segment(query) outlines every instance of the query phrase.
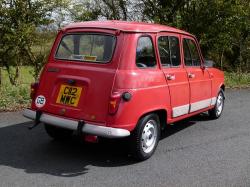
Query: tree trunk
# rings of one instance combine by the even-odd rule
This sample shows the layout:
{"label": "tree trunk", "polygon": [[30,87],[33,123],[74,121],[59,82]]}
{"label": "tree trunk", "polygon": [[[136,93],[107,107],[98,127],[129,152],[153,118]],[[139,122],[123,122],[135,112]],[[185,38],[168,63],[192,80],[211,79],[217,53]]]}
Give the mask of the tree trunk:
{"label": "tree trunk", "polygon": [[238,77],[239,83],[241,81],[242,77],[242,44],[240,40],[239,47],[239,68]]}
{"label": "tree trunk", "polygon": [[0,65],[0,87],[2,83],[2,67]]}
{"label": "tree trunk", "polygon": [[13,76],[12,74],[9,66],[5,67],[7,68],[8,76],[11,84],[15,86],[17,85],[17,81],[19,77],[19,66],[16,66],[15,69],[15,73]]}
{"label": "tree trunk", "polygon": [[220,65],[222,71],[223,69],[223,63],[224,53],[224,49],[223,49],[220,56]]}

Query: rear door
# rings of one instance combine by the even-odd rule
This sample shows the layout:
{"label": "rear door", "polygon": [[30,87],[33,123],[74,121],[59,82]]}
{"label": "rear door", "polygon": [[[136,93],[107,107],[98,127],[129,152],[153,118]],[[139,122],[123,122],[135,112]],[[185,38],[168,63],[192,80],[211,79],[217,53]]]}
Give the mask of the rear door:
{"label": "rear door", "polygon": [[211,84],[212,84],[211,80],[209,76],[209,72],[204,68],[202,68],[202,59],[200,54],[198,48],[197,42],[191,37],[186,36],[182,39],[184,55],[184,59],[186,71],[190,86],[190,113],[203,109],[210,106],[211,102]]}
{"label": "rear door", "polygon": [[189,85],[186,73],[186,71],[181,62],[180,53],[181,55],[180,48],[180,36],[177,34],[171,34],[168,33],[164,34],[159,34],[157,42],[161,65],[163,71],[169,87],[170,95],[171,99],[172,115],[173,118],[188,114],[189,110],[189,102],[190,96],[189,89]]}
{"label": "rear door", "polygon": [[106,117],[108,110],[108,104],[113,84],[114,77],[116,72],[119,56],[120,55],[113,51],[119,51],[121,44],[119,39],[115,35],[107,33],[87,32],[70,33],[60,36],[53,50],[48,64],[47,64],[41,77],[38,95],[44,95],[46,99],[46,104],[42,109],[43,111],[67,117],[90,121],[105,122]]}

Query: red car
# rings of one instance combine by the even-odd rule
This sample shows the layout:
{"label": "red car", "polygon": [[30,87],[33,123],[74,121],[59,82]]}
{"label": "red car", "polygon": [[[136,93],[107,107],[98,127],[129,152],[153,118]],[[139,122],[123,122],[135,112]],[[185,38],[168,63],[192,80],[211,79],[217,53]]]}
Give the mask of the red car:
{"label": "red car", "polygon": [[159,140],[161,127],[194,115],[208,111],[210,118],[217,118],[221,116],[224,105],[224,73],[212,67],[212,63],[203,59],[199,45],[195,37],[189,33],[167,26],[145,23],[116,21],[88,22],[74,23],[60,30],[52,48],[48,61],[41,74],[39,83],[32,84],[31,89],[32,104],[30,109],[24,109],[24,117],[35,120],[35,124],[44,123],[47,133],[54,138],[65,138],[71,136],[73,132],[90,137],[120,138],[129,136],[132,152],[136,158],[143,160],[147,159],[154,153]]}

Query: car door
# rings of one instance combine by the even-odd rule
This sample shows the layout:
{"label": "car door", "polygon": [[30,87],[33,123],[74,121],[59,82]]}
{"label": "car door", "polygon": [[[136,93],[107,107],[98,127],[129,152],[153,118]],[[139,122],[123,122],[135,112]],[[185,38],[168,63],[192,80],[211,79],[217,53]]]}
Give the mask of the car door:
{"label": "car door", "polygon": [[189,85],[187,76],[186,71],[181,62],[180,41],[180,37],[178,34],[160,33],[157,38],[157,43],[160,61],[162,70],[165,76],[169,89],[171,99],[172,119],[189,113],[189,101],[190,97],[189,92]]}
{"label": "car door", "polygon": [[183,50],[184,58],[184,62],[188,79],[189,80],[190,90],[190,113],[203,109],[210,106],[211,104],[211,85],[212,83],[210,78],[209,77],[209,73],[203,66],[202,58],[199,52],[199,49],[197,43],[195,39],[191,37],[186,36],[182,38]]}

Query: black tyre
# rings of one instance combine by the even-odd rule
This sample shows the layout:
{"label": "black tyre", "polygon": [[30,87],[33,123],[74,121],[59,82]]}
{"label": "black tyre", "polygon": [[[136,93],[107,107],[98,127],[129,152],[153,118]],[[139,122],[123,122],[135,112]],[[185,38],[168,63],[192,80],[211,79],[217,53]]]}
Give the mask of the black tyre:
{"label": "black tyre", "polygon": [[221,89],[218,94],[217,98],[216,99],[216,103],[213,109],[212,109],[208,111],[209,115],[210,118],[213,119],[218,119],[222,114],[224,107],[224,101],[225,99],[223,90]]}
{"label": "black tyre", "polygon": [[151,157],[156,149],[157,146],[159,141],[160,135],[160,123],[158,115],[154,114],[150,114],[140,119],[135,130],[132,132],[131,137],[130,148],[131,146],[132,155],[138,160],[142,161],[147,159]]}
{"label": "black tyre", "polygon": [[54,139],[63,140],[61,139],[66,139],[71,137],[73,133],[73,131],[71,130],[66,129],[53,126],[49,124],[44,124],[45,129],[48,135]]}

